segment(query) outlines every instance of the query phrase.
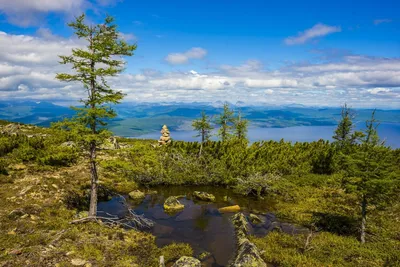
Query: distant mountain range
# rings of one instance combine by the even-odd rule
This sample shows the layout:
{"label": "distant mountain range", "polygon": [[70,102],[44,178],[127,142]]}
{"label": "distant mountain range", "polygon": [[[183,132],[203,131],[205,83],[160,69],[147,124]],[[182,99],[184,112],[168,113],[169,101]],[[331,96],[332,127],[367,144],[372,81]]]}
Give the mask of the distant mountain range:
{"label": "distant mountain range", "polygon": [[[187,130],[191,129],[191,120],[198,118],[203,110],[209,115],[214,117],[222,111],[222,103],[214,103],[212,104],[195,102],[197,103],[123,103],[114,107],[119,116],[110,122],[109,127],[115,134],[122,136],[137,136],[159,130],[163,124],[167,124],[171,130]],[[234,105],[231,103],[231,108],[241,111],[242,116],[250,121],[250,127],[280,127],[303,126],[335,125],[340,117],[340,108],[332,108],[308,107],[296,104],[284,106],[247,106],[243,103],[238,103]],[[10,102],[0,101],[0,119],[48,127],[53,122],[61,120],[64,118],[73,116],[75,112],[67,107],[44,101],[37,102],[33,101],[20,101]],[[400,110],[378,110],[376,116],[379,121],[387,123],[400,123]],[[373,109],[355,109],[357,114],[356,121],[366,121],[370,116]]]}

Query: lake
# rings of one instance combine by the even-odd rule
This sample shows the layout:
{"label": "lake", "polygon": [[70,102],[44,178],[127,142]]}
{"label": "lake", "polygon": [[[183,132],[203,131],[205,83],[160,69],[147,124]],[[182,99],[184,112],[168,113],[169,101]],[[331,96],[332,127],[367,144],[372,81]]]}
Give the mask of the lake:
{"label": "lake", "polygon": [[[308,234],[308,229],[282,221],[274,216],[274,201],[268,198],[261,200],[236,194],[230,190],[222,187],[210,186],[160,186],[148,191],[144,200],[135,201],[126,196],[127,204],[135,213],[153,221],[155,226],[149,230],[156,238],[156,244],[160,247],[174,243],[189,243],[194,251],[194,256],[206,252],[210,255],[202,260],[202,266],[217,267],[227,266],[234,256],[237,248],[234,227],[231,220],[234,212],[223,212],[218,209],[238,204],[242,213],[248,217],[250,213],[257,214],[262,222],[258,224],[250,221],[248,227],[252,235],[263,236],[272,231],[280,231],[290,234]],[[99,216],[110,214],[122,218],[126,215],[127,210],[121,197],[116,196],[112,200],[97,203]],[[163,206],[165,199],[170,196],[180,196],[179,201],[185,206],[182,210],[171,213],[164,210]],[[215,196],[215,202],[206,202],[196,199],[193,195],[193,191],[201,191],[210,193]]]}
{"label": "lake", "polygon": [[[294,126],[296,127],[278,128],[268,128],[250,127],[248,133],[248,137],[251,142],[262,140],[274,140],[278,141],[282,139],[293,142],[307,142],[316,141],[320,139],[331,140],[336,126]],[[400,148],[400,123],[381,123],[378,128],[378,133],[381,138],[385,140],[387,145],[393,148]],[[183,141],[200,141],[199,137],[196,137],[196,131],[171,131],[171,139]],[[161,133],[155,132],[135,137],[142,139],[159,139]],[[357,123],[355,127],[359,130],[365,129],[365,123]]]}

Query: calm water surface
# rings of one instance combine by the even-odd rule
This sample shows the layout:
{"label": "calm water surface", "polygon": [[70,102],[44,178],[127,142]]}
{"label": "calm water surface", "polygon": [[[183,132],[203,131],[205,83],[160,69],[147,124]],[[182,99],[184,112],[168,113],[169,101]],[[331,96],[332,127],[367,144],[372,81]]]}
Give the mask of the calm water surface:
{"label": "calm water surface", "polygon": [[[271,212],[273,208],[273,203],[267,200],[259,201],[252,198],[247,198],[236,195],[227,189],[216,187],[181,187],[165,187],[155,188],[157,194],[148,194],[144,200],[138,203],[130,201],[129,204],[137,214],[141,214],[155,222],[155,227],[151,230],[152,234],[156,236],[156,242],[158,246],[164,246],[176,242],[180,242],[189,243],[194,250],[195,256],[206,251],[212,255],[203,261],[203,265],[215,267],[226,266],[235,254],[236,244],[233,226],[231,222],[232,213],[219,213],[218,208],[238,204],[247,216],[250,212],[257,213],[264,220],[263,224],[251,226],[252,234],[261,236],[277,228],[288,233],[299,233],[306,230],[277,220],[275,216]],[[98,208],[99,212],[105,212],[123,217],[126,212],[126,210],[120,202],[121,198],[115,197],[111,201],[99,203]],[[181,211],[173,214],[165,213],[163,208],[163,204],[166,198],[170,196],[177,196],[180,195],[186,195],[178,200],[186,207]],[[216,202],[212,203],[194,200],[192,194],[195,190],[213,193],[216,197]],[[125,198],[129,201],[129,197]]]}
{"label": "calm water surface", "polygon": [[[287,141],[298,142],[305,142],[318,141],[319,139],[332,140],[332,136],[337,126],[294,126],[296,127],[278,128],[260,128],[250,127],[248,133],[248,139],[252,142],[263,140],[273,140],[280,141],[282,138]],[[400,124],[396,123],[381,123],[378,128],[378,133],[382,139],[386,140],[386,144],[394,148],[400,148]],[[197,133],[193,131],[171,131],[171,136],[174,140],[189,141],[199,141],[199,137],[195,137]],[[159,132],[154,132],[137,137],[137,138],[148,139],[157,139],[161,136]],[[356,124],[358,130],[365,129],[365,122]]]}

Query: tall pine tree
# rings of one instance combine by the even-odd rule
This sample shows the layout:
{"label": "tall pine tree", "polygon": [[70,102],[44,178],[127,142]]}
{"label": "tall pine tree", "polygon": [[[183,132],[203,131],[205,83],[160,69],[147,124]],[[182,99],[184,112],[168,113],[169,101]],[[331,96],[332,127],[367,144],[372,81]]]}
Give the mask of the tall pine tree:
{"label": "tall pine tree", "polygon": [[107,125],[107,120],[116,116],[115,111],[109,106],[119,103],[122,99],[124,95],[120,92],[112,89],[107,82],[106,78],[118,75],[124,70],[124,62],[121,57],[126,56],[132,56],[136,46],[127,44],[121,37],[114,22],[113,17],[107,16],[102,24],[94,25],[85,24],[85,15],[78,16],[75,21],[69,24],[74,30],[77,37],[86,41],[87,46],[82,49],[73,49],[71,56],[60,56],[61,60],[60,64],[71,64],[73,73],[61,73],[57,74],[56,78],[62,81],[69,82],[77,82],[81,83],[86,94],[82,101],[84,107],[73,107],[77,112],[76,119],[65,124],[67,128],[78,133],[89,152],[89,159],[91,178],[91,190],[89,216],[96,216],[97,210],[97,195],[99,179],[97,170],[96,151],[98,147],[111,134],[103,128]]}

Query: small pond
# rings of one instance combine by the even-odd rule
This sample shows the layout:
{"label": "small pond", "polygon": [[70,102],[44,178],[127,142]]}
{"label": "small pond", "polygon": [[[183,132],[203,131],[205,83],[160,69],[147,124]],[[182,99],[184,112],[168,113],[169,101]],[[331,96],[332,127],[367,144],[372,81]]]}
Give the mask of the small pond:
{"label": "small pond", "polygon": [[[189,243],[194,250],[195,256],[206,251],[212,255],[203,261],[203,265],[215,267],[222,266],[226,266],[235,254],[236,246],[233,226],[230,221],[233,213],[223,213],[219,212],[218,208],[234,205],[239,205],[243,214],[256,213],[263,219],[264,223],[257,225],[252,225],[252,234],[261,236],[266,234],[274,229],[279,228],[283,231],[289,233],[295,233],[305,231],[305,230],[287,223],[279,222],[271,211],[273,207],[273,202],[266,200],[258,200],[248,197],[243,197],[233,193],[231,190],[218,187],[191,187],[176,186],[172,187],[164,187],[152,188],[152,191],[157,191],[157,194],[147,194],[144,200],[138,203],[133,201],[126,197],[129,204],[136,214],[141,214],[155,222],[154,228],[150,230],[152,234],[156,236],[156,242],[158,246],[162,246],[177,242]],[[122,203],[120,197],[116,197],[111,200],[106,202],[100,202],[98,205],[98,212],[105,212],[122,217],[127,212]],[[185,195],[186,196],[178,200],[186,206],[182,211],[172,214],[164,213],[163,203],[168,196]],[[191,196],[194,191],[202,191],[210,193],[216,196],[216,201],[212,203],[208,202],[198,201]]]}

